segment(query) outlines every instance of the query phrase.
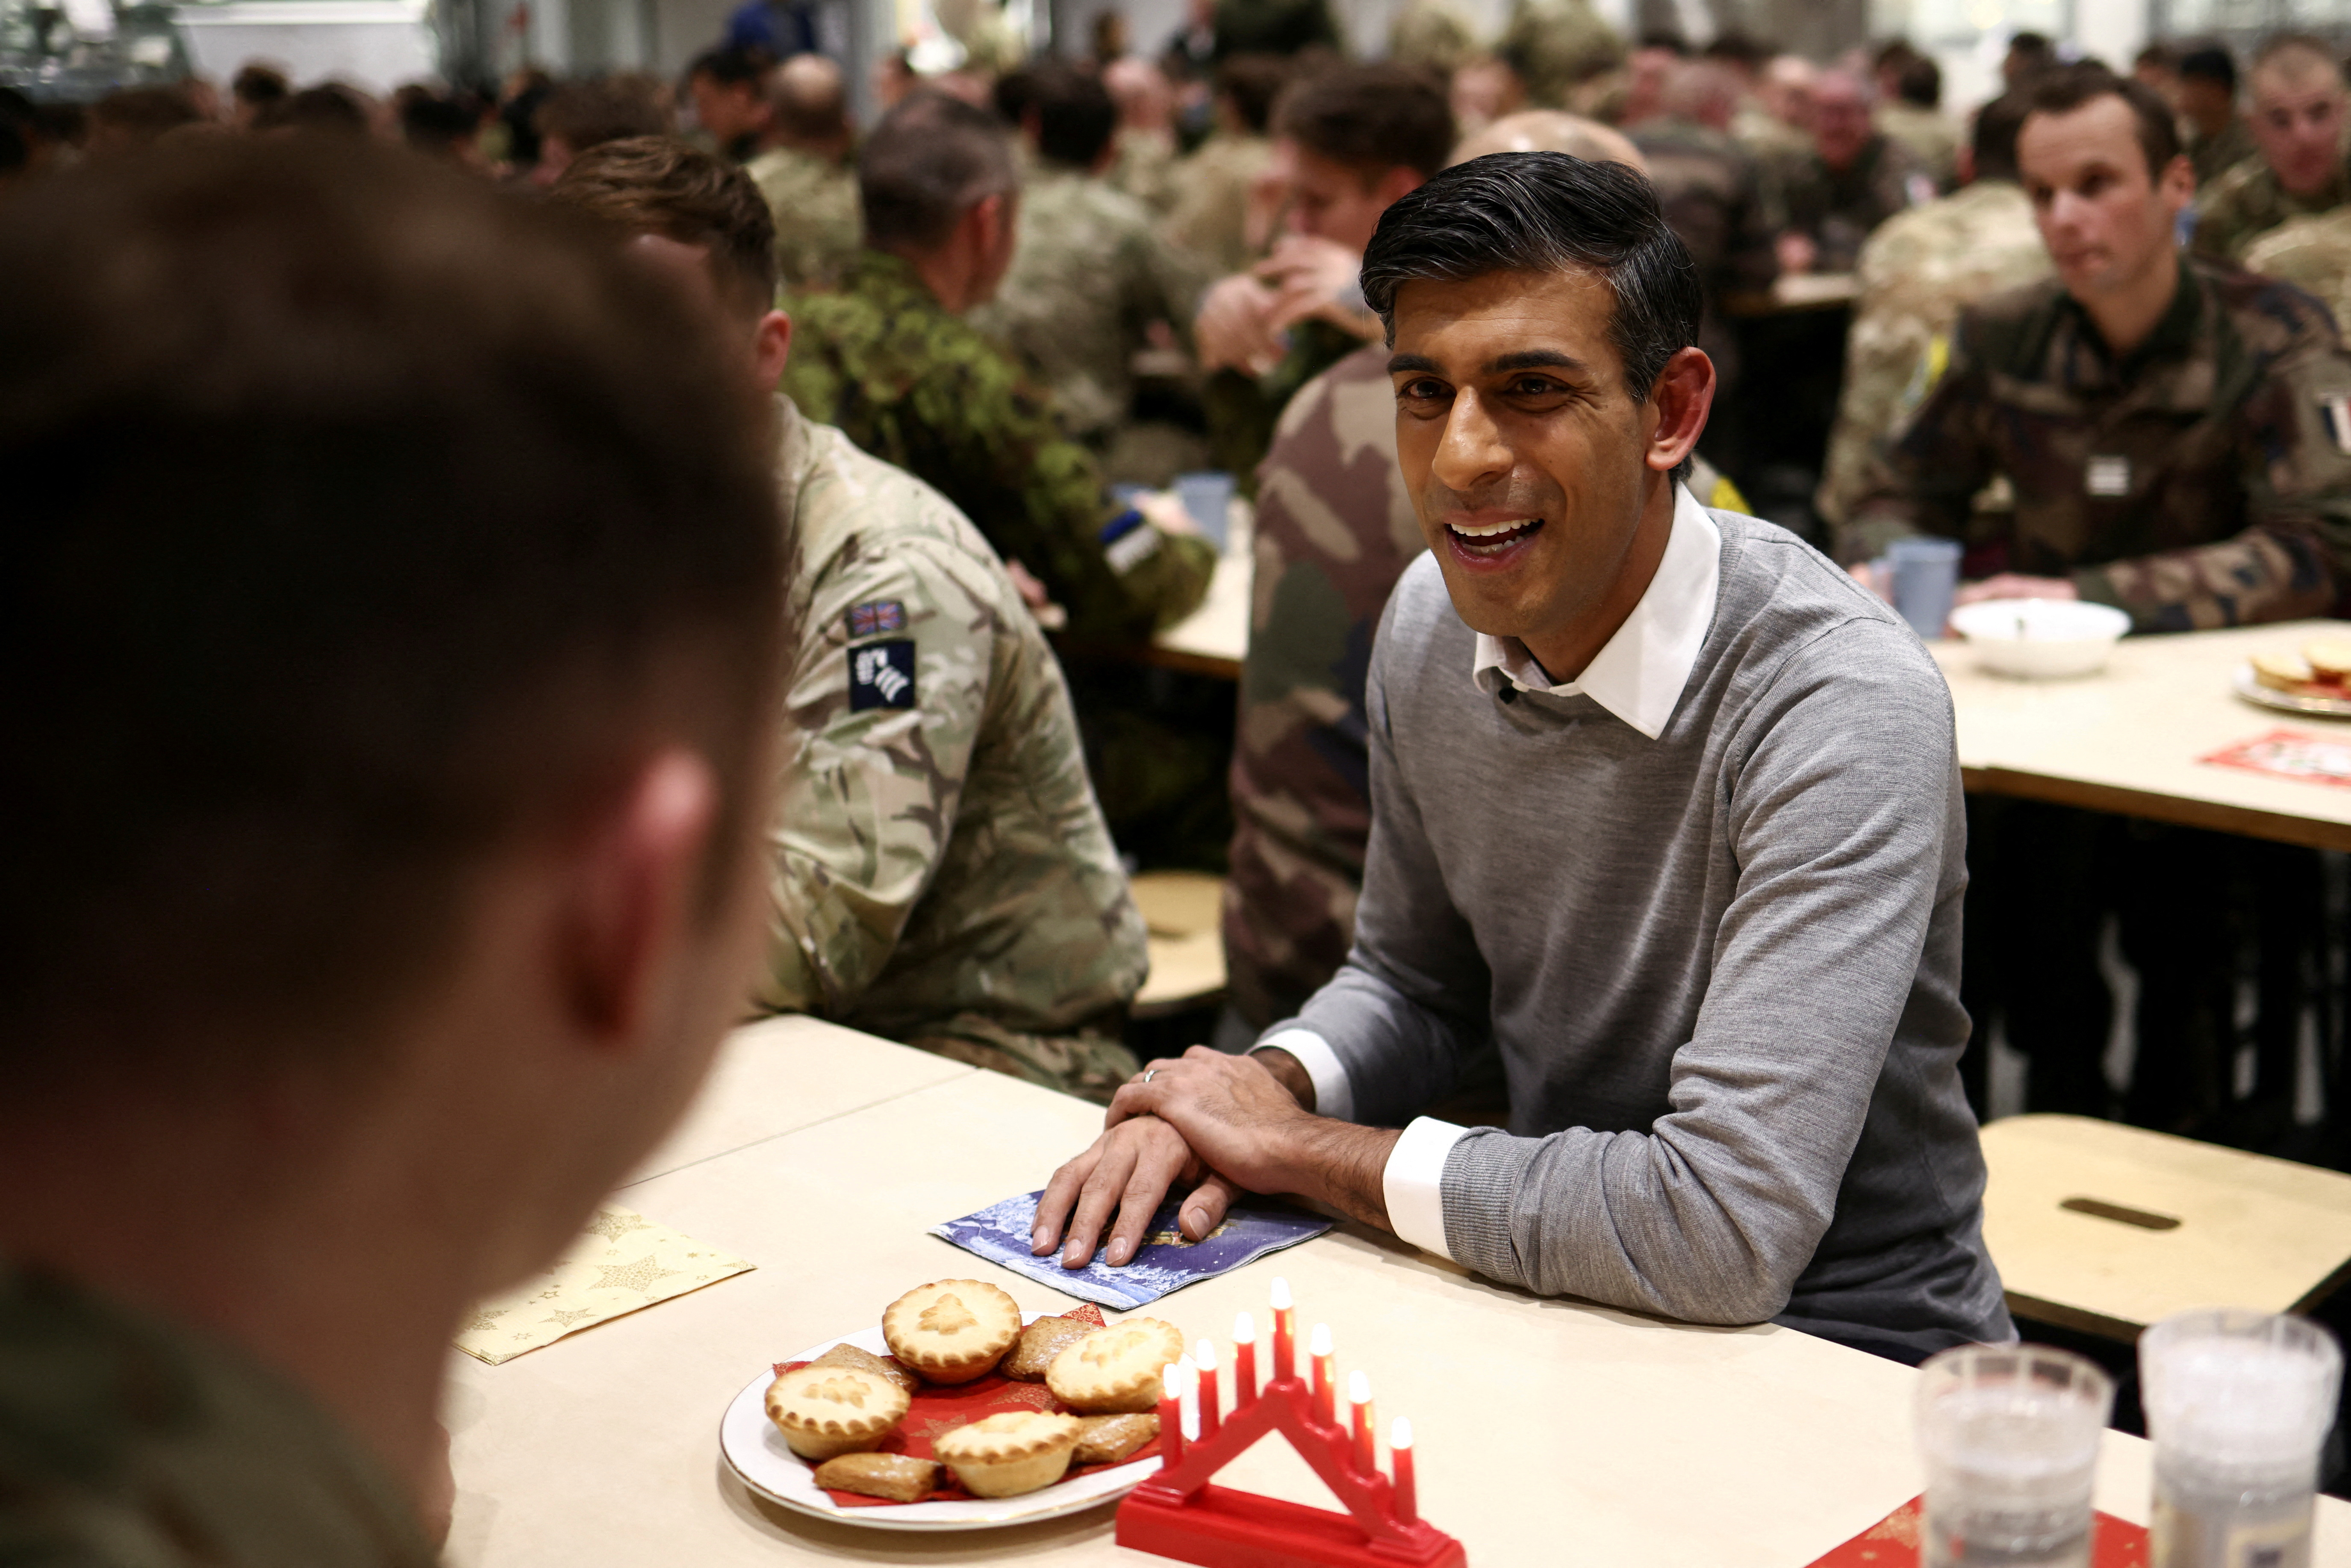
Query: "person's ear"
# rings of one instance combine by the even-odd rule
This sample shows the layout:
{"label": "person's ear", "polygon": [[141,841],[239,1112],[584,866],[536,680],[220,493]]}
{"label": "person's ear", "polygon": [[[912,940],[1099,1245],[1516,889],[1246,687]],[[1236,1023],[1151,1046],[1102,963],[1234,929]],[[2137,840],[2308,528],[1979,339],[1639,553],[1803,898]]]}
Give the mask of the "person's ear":
{"label": "person's ear", "polygon": [[772,390],[778,382],[788,362],[793,325],[789,315],[781,310],[771,309],[763,315],[755,328],[753,348],[755,382],[760,390]]}
{"label": "person's ear", "polygon": [[706,758],[682,747],[669,747],[644,759],[591,816],[569,845],[557,897],[554,950],[558,985],[575,1037],[601,1049],[628,1050],[643,1037],[648,1018],[658,1009],[676,956],[690,946],[699,920],[719,814],[719,783]]}
{"label": "person's ear", "polygon": [[2177,213],[2193,203],[2196,196],[2196,176],[2192,163],[2184,153],[2174,157],[2165,168],[2158,188],[2159,196]]}
{"label": "person's ear", "polygon": [[1707,423],[1717,385],[1716,370],[1708,355],[1695,347],[1686,347],[1671,357],[1655,382],[1650,401],[1656,413],[1656,423],[1648,438],[1643,460],[1652,470],[1668,474],[1690,455]]}

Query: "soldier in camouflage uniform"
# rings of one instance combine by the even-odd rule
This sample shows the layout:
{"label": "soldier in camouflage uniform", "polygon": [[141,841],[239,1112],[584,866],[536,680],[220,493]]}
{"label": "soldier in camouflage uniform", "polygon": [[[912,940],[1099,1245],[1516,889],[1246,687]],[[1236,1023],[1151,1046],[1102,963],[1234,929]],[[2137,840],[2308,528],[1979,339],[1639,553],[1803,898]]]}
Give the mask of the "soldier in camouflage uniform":
{"label": "soldier in camouflage uniform", "polygon": [[860,247],[861,224],[854,172],[848,162],[852,139],[847,118],[847,97],[840,66],[820,54],[801,54],[785,62],[777,71],[770,99],[772,146],[744,166],[767,203],[776,225],[778,267],[781,286],[789,292],[831,286]]}
{"label": "soldier in camouflage uniform", "polygon": [[1974,181],[1957,193],[1889,218],[1865,245],[1857,268],[1862,290],[1847,340],[1845,374],[1816,506],[1832,527],[1844,524],[1892,439],[1907,423],[1948,361],[1949,336],[1962,307],[2046,276],[2051,268],[2029,202],[2016,178],[2015,141],[2025,107],[2013,94],[1980,109],[1973,133]]}
{"label": "soldier in camouflage uniform", "polygon": [[[1268,234],[1250,235],[1251,194],[1272,163],[1272,143],[1266,134],[1273,100],[1288,79],[1288,65],[1275,57],[1238,57],[1217,68],[1214,103],[1215,130],[1204,143],[1177,165],[1173,176],[1176,199],[1165,229],[1172,243],[1203,258],[1218,277],[1240,272],[1261,256]],[[1270,216],[1259,220],[1270,229]]]}
{"label": "soldier in camouflage uniform", "polygon": [[2189,51],[2179,58],[2175,87],[2187,153],[2190,159],[2199,192],[2236,164],[2256,155],[2260,150],[2237,110],[2237,74],[2233,57],[2225,47],[2216,45]]}
{"label": "soldier in camouflage uniform", "polygon": [[1453,0],[1408,0],[1390,22],[1386,57],[1398,64],[1427,70],[1449,80],[1455,69],[1479,48],[1476,26]]}
{"label": "soldier in camouflage uniform", "polygon": [[1584,0],[1514,0],[1496,51],[1520,76],[1530,107],[1581,110],[1578,89],[1597,78],[1622,67],[1627,56],[1625,41]]}
{"label": "soldier in camouflage uniform", "polygon": [[[992,116],[950,99],[921,94],[893,110],[866,143],[859,172],[871,246],[892,245],[904,254],[869,247],[855,259],[838,293],[801,298],[795,306],[798,340],[782,387],[807,415],[841,427],[860,447],[933,484],[977,525],[1004,559],[1029,571],[1066,612],[1071,632],[1089,639],[1138,640],[1189,613],[1204,598],[1216,559],[1212,546],[1109,500],[1092,453],[1060,432],[1050,396],[937,295],[916,262],[954,281],[961,308],[983,301],[1008,268],[1013,230],[1010,158]],[[964,185],[962,195],[940,210],[942,183]]]}
{"label": "soldier in camouflage uniform", "polygon": [[1868,87],[1848,72],[1823,72],[1814,90],[1815,144],[1800,155],[1783,158],[1766,171],[1776,226],[1803,241],[1810,265],[1802,271],[1850,272],[1868,235],[1891,215],[1934,195],[1933,181],[1906,147],[1876,130],[1869,120]]}
{"label": "soldier in camouflage uniform", "polygon": [[1706,299],[1698,344],[1717,364],[1719,400],[1733,398],[1740,380],[1736,343],[1722,316],[1725,294],[1769,289],[1778,268],[1758,163],[1728,132],[1738,88],[1729,68],[1706,61],[1680,66],[1670,75],[1664,94],[1665,113],[1635,126],[1631,137],[1645,161],[1664,216],[1696,264]]}
{"label": "soldier in camouflage uniform", "polygon": [[1173,209],[1177,195],[1174,174],[1177,164],[1174,91],[1160,67],[1151,60],[1131,56],[1111,61],[1102,71],[1099,80],[1117,106],[1118,121],[1112,141],[1112,162],[1103,174],[1109,184],[1159,216]]}
{"label": "soldier in camouflage uniform", "polygon": [[2351,319],[2351,207],[2321,215],[2293,219],[2252,241],[2246,249],[2242,263],[2248,270],[2287,282],[2318,298],[2333,314],[2339,328]]}
{"label": "soldier in camouflage uniform", "polygon": [[2249,73],[2252,110],[2247,122],[2262,153],[2234,166],[2210,185],[2199,200],[2193,244],[2197,255],[2218,260],[2240,261],[2249,242],[2293,217],[2319,214],[2351,203],[2351,168],[2346,168],[2343,146],[2346,124],[2346,95],[2341,68],[2325,46],[2315,39],[2287,37],[2266,45]]}

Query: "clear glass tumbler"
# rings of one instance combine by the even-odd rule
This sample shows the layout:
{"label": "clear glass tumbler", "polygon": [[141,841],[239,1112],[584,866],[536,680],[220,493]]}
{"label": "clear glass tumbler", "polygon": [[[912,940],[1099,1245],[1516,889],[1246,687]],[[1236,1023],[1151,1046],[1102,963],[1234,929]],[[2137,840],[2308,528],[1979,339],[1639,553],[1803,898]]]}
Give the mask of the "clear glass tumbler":
{"label": "clear glass tumbler", "polygon": [[2090,1562],[2093,1485],[2102,1435],[2112,1406],[2114,1384],[2095,1364],[2072,1353],[2032,1345],[1970,1345],[1942,1352],[1922,1365],[1917,1408],[1917,1440],[1928,1475],[1922,1562],[1932,1568],[2085,1568]]}
{"label": "clear glass tumbler", "polygon": [[2142,1395],[2156,1450],[2151,1568],[2305,1568],[2309,1562],[2320,1447],[2335,1417],[2343,1362],[2340,1349],[2326,1330],[2302,1319],[2243,1310],[2205,1309],[2173,1314],[2149,1328],[2138,1342]]}

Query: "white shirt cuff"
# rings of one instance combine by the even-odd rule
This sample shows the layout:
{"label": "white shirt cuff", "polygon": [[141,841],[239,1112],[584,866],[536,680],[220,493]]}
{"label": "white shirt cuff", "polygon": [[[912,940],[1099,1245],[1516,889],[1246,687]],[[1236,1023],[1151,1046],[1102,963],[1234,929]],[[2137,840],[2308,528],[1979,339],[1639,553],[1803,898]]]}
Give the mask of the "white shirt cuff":
{"label": "white shirt cuff", "polygon": [[1308,1072],[1315,1092],[1314,1114],[1342,1121],[1353,1121],[1352,1088],[1345,1067],[1328,1042],[1318,1033],[1301,1028],[1282,1030],[1259,1041],[1250,1051],[1276,1047],[1291,1054]]}
{"label": "white shirt cuff", "polygon": [[1469,1129],[1429,1117],[1417,1117],[1407,1125],[1392,1151],[1383,1173],[1384,1194],[1390,1228],[1402,1239],[1424,1250],[1451,1259],[1446,1241],[1441,1190],[1442,1176],[1452,1147]]}

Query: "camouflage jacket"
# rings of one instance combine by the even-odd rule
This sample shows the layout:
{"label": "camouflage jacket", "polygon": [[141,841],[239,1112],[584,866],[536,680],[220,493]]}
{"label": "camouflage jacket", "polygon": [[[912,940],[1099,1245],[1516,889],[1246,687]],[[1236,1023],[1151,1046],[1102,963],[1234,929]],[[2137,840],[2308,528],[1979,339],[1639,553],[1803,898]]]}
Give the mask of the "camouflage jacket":
{"label": "camouflage jacket", "polygon": [[858,450],[841,432],[806,420],[780,398],[778,481],[795,556],[793,606],[799,642],[789,676],[779,800],[773,828],[773,942],[760,1002],[775,1009],[808,1011],[901,1040],[934,1034],[958,1014],[978,1014],[1012,1031],[1060,1034],[1124,1009],[1147,968],[1144,931],[1085,771],[1077,725],[1060,666],[1003,566],[971,524],[931,486]]}
{"label": "camouflage jacket", "polygon": [[823,160],[785,147],[763,153],[745,166],[769,207],[775,220],[779,282],[785,291],[826,287],[837,282],[862,246],[862,218],[858,188],[853,170],[845,163]]}
{"label": "camouflage jacket", "polygon": [[1145,329],[1154,320],[1188,323],[1198,294],[1208,280],[1205,263],[1178,252],[1155,231],[1152,216],[1141,203],[1092,175],[1064,166],[1040,165],[1023,190],[1013,263],[994,300],[969,314],[974,326],[1014,349],[1053,390],[1057,413],[1068,434],[1091,438],[1130,422],[1134,393],[1133,357],[1148,343]]}
{"label": "camouflage jacket", "polygon": [[1176,195],[1174,178],[1178,157],[1172,139],[1165,134],[1134,127],[1122,127],[1115,134],[1113,161],[1104,177],[1112,187],[1135,200],[1155,214],[1163,214],[1173,207]]}
{"label": "camouflage jacket", "polygon": [[1814,270],[1826,273],[1848,272],[1856,265],[1863,242],[1882,222],[1918,202],[1933,198],[1932,181],[1906,147],[1881,133],[1865,144],[1853,163],[1842,171],[1831,171],[1813,150],[1779,160],[1766,170],[1766,189],[1776,228],[1804,233],[1818,249]]}
{"label": "camouflage jacket", "polygon": [[1573,90],[1592,78],[1620,66],[1627,57],[1624,40],[1586,0],[1513,0],[1496,52],[1514,68],[1524,85],[1531,108],[1573,109]]}
{"label": "camouflage jacket", "polygon": [[1771,232],[1764,208],[1758,162],[1729,135],[1687,120],[1662,118],[1643,122],[1631,136],[1648,164],[1648,173],[1666,219],[1690,253],[1710,302],[1727,291],[1769,288],[1777,271]]}
{"label": "camouflage jacket", "polygon": [[1392,63],[1426,69],[1449,79],[1455,69],[1478,48],[1478,27],[1454,0],[1405,0],[1389,24],[1386,57]]}
{"label": "camouflage jacket", "polygon": [[1918,166],[1932,177],[1939,190],[1949,191],[1957,182],[1958,153],[1963,139],[1961,125],[1939,110],[1899,100],[1883,103],[1875,112],[1875,122],[1880,132],[1907,148]]}
{"label": "camouflage jacket", "polygon": [[2317,298],[2333,314],[2339,327],[2351,318],[2351,206],[2323,214],[2292,219],[2249,243],[2242,262],[2247,270],[2283,280]]}
{"label": "camouflage jacket", "polygon": [[2199,192],[2241,162],[2257,155],[2260,150],[2241,118],[2234,118],[2224,131],[2210,136],[2196,136],[2191,131],[2184,144],[2190,160]]}
{"label": "camouflage jacket", "polygon": [[2319,214],[2351,203],[2351,170],[2339,164],[2326,184],[2308,196],[2295,196],[2283,190],[2263,159],[2257,156],[2240,162],[2207,187],[2199,197],[2192,246],[2196,255],[2210,259],[2238,262],[2251,241],[2294,217]]}
{"label": "camouflage jacket", "polygon": [[2265,277],[2183,259],[2176,300],[2147,341],[2116,365],[2086,315],[2054,278],[2011,290],[1961,313],[1947,371],[1890,455],[1884,475],[1839,542],[1840,557],[1856,559],[1901,529],[1969,538],[1971,499],[1997,475],[2014,489],[2013,519],[1973,542],[1967,574],[2069,575],[2083,597],[2126,609],[2139,631],[2188,630],[2331,613],[2351,558],[2351,364],[2331,319],[2310,297]]}
{"label": "camouflage jacket", "polygon": [[1867,240],[1857,265],[1861,291],[1847,340],[1845,373],[1816,505],[1831,524],[1842,524],[1870,481],[1871,469],[1924,398],[1948,355],[1949,335],[1962,307],[2049,275],[2050,264],[2027,197],[2014,181],[1980,181],[1954,194],[1891,217]]}
{"label": "camouflage jacket", "polygon": [[0,1262],[0,1563],[54,1568],[433,1568],[438,1559],[425,1541],[412,1505],[371,1458],[303,1394],[230,1347]]}
{"label": "camouflage jacket", "polygon": [[798,329],[782,388],[809,416],[837,425],[862,448],[935,486],[980,528],[1000,555],[1033,572],[1068,612],[1071,633],[1095,639],[1139,639],[1187,615],[1204,598],[1214,569],[1215,550],[1203,538],[1163,533],[1144,517],[1109,500],[1093,455],[1059,430],[1049,394],[1031,383],[1001,350],[940,305],[904,260],[867,249],[853,261],[839,293],[801,297],[793,307]]}
{"label": "camouflage jacket", "polygon": [[1173,244],[1201,257],[1216,277],[1240,272],[1258,258],[1259,252],[1249,246],[1246,230],[1250,190],[1271,163],[1271,142],[1264,137],[1216,134],[1178,164],[1173,175],[1176,201],[1166,221],[1166,232]]}

